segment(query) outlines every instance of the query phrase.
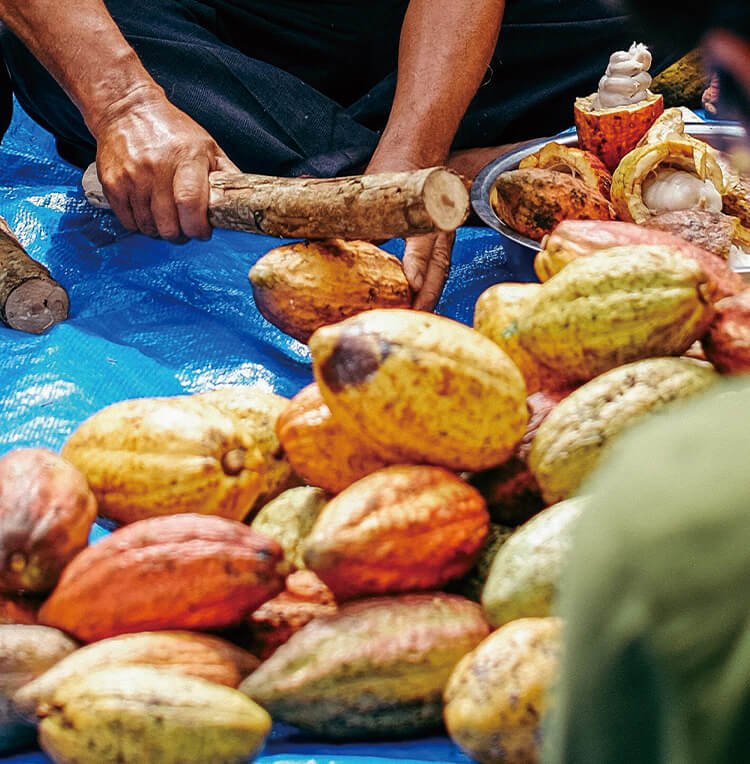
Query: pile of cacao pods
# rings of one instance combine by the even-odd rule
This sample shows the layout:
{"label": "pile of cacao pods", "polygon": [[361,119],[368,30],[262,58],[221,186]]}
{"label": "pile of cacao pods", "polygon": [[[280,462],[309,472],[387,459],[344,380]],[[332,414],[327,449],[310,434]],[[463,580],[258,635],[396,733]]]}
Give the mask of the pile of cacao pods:
{"label": "pile of cacao pods", "polygon": [[[120,401],[96,413],[73,431],[59,454],[42,449],[17,449],[0,458],[0,702],[0,752],[37,741],[56,762],[231,762],[247,760],[261,751],[274,719],[334,740],[415,736],[445,726],[456,743],[479,762],[537,762],[543,718],[549,707],[564,633],[553,605],[577,517],[589,508],[585,481],[623,429],[708,388],[724,373],[750,372],[750,293],[724,260],[674,236],[623,223],[567,221],[556,229],[536,262],[542,284],[497,284],[478,300],[473,329],[442,317],[398,307],[351,306],[345,320],[316,326],[315,304],[327,304],[353,264],[329,259],[323,280],[310,281],[274,304],[279,323],[308,338],[315,381],[289,400],[257,386],[233,386],[193,395]],[[89,547],[86,540],[97,513],[121,527]],[[381,255],[369,246],[356,248],[376,275]],[[381,253],[391,275],[391,256]]]}

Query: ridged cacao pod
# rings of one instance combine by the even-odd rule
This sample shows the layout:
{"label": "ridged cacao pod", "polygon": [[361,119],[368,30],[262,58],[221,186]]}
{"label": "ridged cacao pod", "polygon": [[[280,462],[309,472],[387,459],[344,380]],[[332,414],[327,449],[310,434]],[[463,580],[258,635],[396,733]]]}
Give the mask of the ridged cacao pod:
{"label": "ridged cacao pod", "polygon": [[652,358],[619,367],[597,377],[573,392],[557,405],[540,426],[529,453],[529,466],[547,502],[553,503],[572,496],[583,480],[599,462],[611,442],[624,430],[650,412],[655,411],[672,401],[700,393],[720,379],[713,369],[702,363],[683,358]]}
{"label": "ridged cacao pod", "polygon": [[78,645],[58,630],[42,626],[22,625],[2,625],[0,629],[0,753],[10,752],[18,748],[32,745],[36,738],[36,729],[21,714],[13,699],[16,691],[33,680],[76,649]]}
{"label": "ridged cacao pod", "polygon": [[477,490],[444,468],[424,466],[391,466],[374,473],[347,488],[325,506],[304,543],[303,553],[306,565],[326,583],[339,601],[366,595],[440,588],[445,583],[464,574],[473,566],[487,534],[489,519],[484,500]]}
{"label": "ridged cacao pod", "polygon": [[249,437],[238,422],[198,396],[177,396],[169,398],[144,398],[121,401],[102,409],[80,425],[65,443],[61,454],[83,471],[98,502],[100,514],[122,524],[155,516],[188,512],[217,515],[240,521],[247,515],[261,491],[264,460],[254,440]]}
{"label": "ridged cacao pod", "polygon": [[127,666],[101,669],[64,683],[55,693],[47,716],[41,720],[39,734],[41,747],[56,761],[83,764],[116,764],[124,762],[140,762],[152,764],[238,764],[252,758],[261,748],[271,729],[271,719],[265,711],[236,690],[195,677],[181,676],[172,672],[145,666]]}
{"label": "ridged cacao pod", "polygon": [[449,735],[460,748],[479,764],[535,764],[540,760],[544,716],[554,704],[552,690],[557,681],[562,650],[562,621],[558,618],[531,618],[514,621],[492,633],[474,650],[463,658],[451,676],[445,691],[445,722]]}
{"label": "ridged cacao pod", "polygon": [[651,356],[679,355],[690,347],[707,329],[714,315],[713,306],[708,296],[707,278],[698,264],[666,246],[634,245],[608,249],[574,261],[543,285],[532,310],[523,313],[518,321],[519,339],[524,348],[557,373],[560,379],[571,385],[588,380],[619,365]]}
{"label": "ridged cacao pod", "polygon": [[283,588],[283,571],[278,568],[283,554],[279,545],[242,524],[221,518],[190,514],[147,519],[122,528],[81,552],[65,569],[56,588],[39,612],[39,622],[59,628],[87,643],[120,634],[150,630],[219,628],[233,624]]}
{"label": "ridged cacao pod", "polygon": [[53,588],[63,568],[87,543],[90,529],[96,516],[96,501],[80,471],[69,462],[51,451],[39,448],[13,450],[0,459],[0,590],[15,591],[46,592]]}
{"label": "ridged cacao pod", "polygon": [[495,343],[458,322],[423,312],[398,310],[375,310],[319,330],[309,339],[315,376],[325,402],[341,425],[372,445],[391,463],[429,463],[457,470],[474,470],[492,467],[508,459],[522,434],[527,420],[525,383],[517,367]]}
{"label": "ridged cacao pod", "polygon": [[277,719],[334,739],[408,737],[439,727],[442,715],[442,691],[456,663],[488,634],[488,628],[478,605],[463,598],[439,593],[372,598],[347,604],[333,615],[316,618],[295,634],[241,684],[240,689],[261,704]]}
{"label": "ridged cacao pod", "polygon": [[707,358],[723,374],[742,374],[750,372],[750,288],[734,296],[723,299],[716,303],[716,315],[707,333],[701,341]]}
{"label": "ridged cacao pod", "polygon": [[411,306],[412,295],[400,262],[397,258],[369,242],[331,239],[323,241],[306,241],[283,245],[271,250],[251,268],[249,275],[257,308],[267,320],[299,341],[306,342],[314,331],[322,326],[340,321],[363,311],[378,308],[407,308]]}
{"label": "ridged cacao pod", "polygon": [[16,692],[13,699],[20,712],[30,719],[48,714],[55,692],[69,679],[83,679],[94,670],[132,664],[147,665],[189,676],[196,676],[215,683],[236,688],[247,675],[257,668],[260,662],[254,655],[216,636],[184,631],[161,631],[128,634],[102,640],[78,649]]}
{"label": "ridged cacao pod", "polygon": [[337,493],[355,481],[386,465],[386,461],[369,446],[367,440],[356,436],[342,427],[332,414],[322,397],[318,385],[314,383],[302,389],[291,401],[279,417],[277,424],[278,437],[296,473],[310,485],[317,486],[331,493]]}

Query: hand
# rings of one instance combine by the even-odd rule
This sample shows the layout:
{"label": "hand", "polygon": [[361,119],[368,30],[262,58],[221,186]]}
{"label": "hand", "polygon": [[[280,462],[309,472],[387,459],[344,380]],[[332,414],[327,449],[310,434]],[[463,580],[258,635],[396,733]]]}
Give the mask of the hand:
{"label": "hand", "polygon": [[403,260],[404,271],[412,290],[416,293],[413,303],[413,308],[419,310],[432,311],[436,306],[449,273],[454,234],[441,233],[407,238]]}
{"label": "hand", "polygon": [[161,90],[144,88],[137,91],[114,106],[92,129],[97,140],[97,170],[107,199],[116,215],[126,228],[152,236],[174,241],[190,238],[209,239],[212,231],[207,214],[209,194],[208,173],[215,170],[238,171],[206,130],[169,102]]}

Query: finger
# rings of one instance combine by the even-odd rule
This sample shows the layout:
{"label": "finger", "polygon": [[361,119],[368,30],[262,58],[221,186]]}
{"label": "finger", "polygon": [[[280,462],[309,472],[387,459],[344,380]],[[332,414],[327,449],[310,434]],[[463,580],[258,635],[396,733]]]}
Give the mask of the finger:
{"label": "finger", "polygon": [[209,184],[208,180],[209,166],[208,156],[190,158],[178,165],[173,179],[173,192],[181,230],[187,237],[208,240],[211,236],[211,227],[208,221],[207,211],[209,194]]}
{"label": "finger", "polygon": [[410,238],[406,240],[403,261],[403,267],[408,282],[413,291],[419,292],[422,288],[429,263],[432,257],[433,247],[436,239],[436,235],[425,235]]}
{"label": "finger", "polygon": [[124,227],[131,231],[137,231],[138,227],[128,197],[124,195],[120,195],[108,194],[105,192],[107,199],[112,210]]}
{"label": "finger", "polygon": [[138,230],[148,236],[154,238],[158,237],[158,230],[153,218],[151,207],[151,199],[150,195],[140,194],[135,193],[130,196],[130,204]]}
{"label": "finger", "polygon": [[444,235],[439,235],[434,246],[431,259],[428,265],[423,286],[414,301],[413,308],[418,310],[432,311],[437,304],[450,270],[450,257],[452,245],[452,238]]}
{"label": "finger", "polygon": [[167,241],[177,242],[181,234],[180,224],[177,209],[172,191],[171,185],[165,188],[161,188],[154,192],[151,199],[151,208],[152,216],[157,228],[159,236]]}
{"label": "finger", "polygon": [[220,171],[233,172],[240,173],[241,171],[223,151],[219,150],[216,156],[215,163],[213,169]]}

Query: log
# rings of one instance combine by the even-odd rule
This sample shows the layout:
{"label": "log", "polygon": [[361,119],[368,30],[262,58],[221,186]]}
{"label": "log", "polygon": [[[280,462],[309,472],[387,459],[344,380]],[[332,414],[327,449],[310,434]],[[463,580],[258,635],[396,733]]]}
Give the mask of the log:
{"label": "log", "polygon": [[40,334],[55,324],[68,318],[69,298],[64,288],[51,277],[47,268],[30,257],[18,241],[5,220],[0,217],[0,319],[8,327],[35,334]]}
{"label": "log", "polygon": [[[210,173],[209,221],[213,227],[269,235],[283,238],[369,240],[378,240],[454,230],[466,220],[470,206],[467,184],[460,175],[444,167],[434,167],[416,171],[331,178],[290,178],[221,172]],[[86,198],[96,207],[109,207],[93,164],[85,173],[82,182]]]}

